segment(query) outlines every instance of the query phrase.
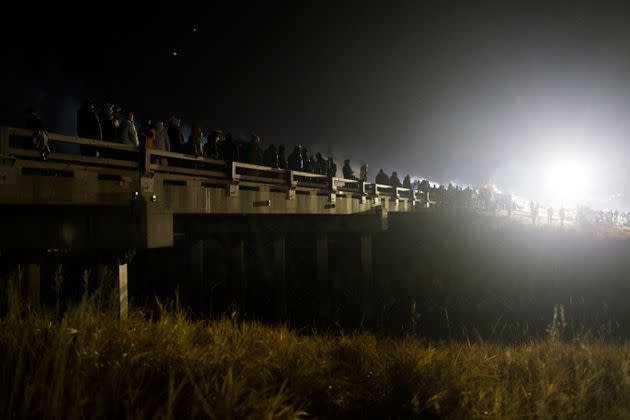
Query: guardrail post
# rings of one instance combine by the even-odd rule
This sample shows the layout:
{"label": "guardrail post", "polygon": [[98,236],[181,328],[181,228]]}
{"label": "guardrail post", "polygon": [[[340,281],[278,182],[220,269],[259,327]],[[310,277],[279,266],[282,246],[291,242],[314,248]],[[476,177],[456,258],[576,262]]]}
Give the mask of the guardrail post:
{"label": "guardrail post", "polygon": [[236,171],[237,166],[236,162],[232,161],[229,164],[229,168],[230,174],[229,172],[230,182],[226,188],[226,195],[229,197],[237,197],[239,190],[239,176]]}
{"label": "guardrail post", "polygon": [[287,181],[288,183],[287,200],[291,200],[295,199],[295,190],[297,183],[298,182],[294,180],[294,174],[292,170],[288,170],[288,177]]}
{"label": "guardrail post", "polygon": [[363,181],[360,181],[359,183],[360,203],[364,205],[367,201],[367,187],[369,184]]}

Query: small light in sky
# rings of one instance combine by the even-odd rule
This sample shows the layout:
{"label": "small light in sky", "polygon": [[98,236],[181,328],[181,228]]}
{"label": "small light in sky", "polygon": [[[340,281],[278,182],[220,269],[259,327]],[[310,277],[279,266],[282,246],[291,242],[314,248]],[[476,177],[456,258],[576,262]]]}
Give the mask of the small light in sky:
{"label": "small light in sky", "polygon": [[198,28],[197,27],[193,27],[193,32],[197,32]]}
{"label": "small light in sky", "polygon": [[174,51],[173,50],[172,55],[173,57],[177,57],[178,56],[178,52]]}

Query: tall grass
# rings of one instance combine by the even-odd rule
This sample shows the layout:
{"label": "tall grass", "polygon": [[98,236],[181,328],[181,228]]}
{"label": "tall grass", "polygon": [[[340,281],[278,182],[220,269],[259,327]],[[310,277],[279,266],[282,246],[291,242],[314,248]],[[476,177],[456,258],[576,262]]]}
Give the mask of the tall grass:
{"label": "tall grass", "polygon": [[280,326],[273,328],[231,317],[215,321],[192,321],[181,311],[164,311],[157,319],[149,320],[139,310],[132,310],[128,320],[122,322],[100,308],[92,298],[87,297],[60,316],[53,311],[34,312],[22,307],[0,320],[0,417],[70,418],[85,417],[114,418],[294,418],[304,416],[346,417],[367,416],[439,416],[451,418],[488,417],[538,417],[617,418],[630,416],[630,346],[598,343],[563,343],[556,340],[513,346],[478,343],[430,343],[417,338],[383,339],[367,333],[331,336],[298,334]]}

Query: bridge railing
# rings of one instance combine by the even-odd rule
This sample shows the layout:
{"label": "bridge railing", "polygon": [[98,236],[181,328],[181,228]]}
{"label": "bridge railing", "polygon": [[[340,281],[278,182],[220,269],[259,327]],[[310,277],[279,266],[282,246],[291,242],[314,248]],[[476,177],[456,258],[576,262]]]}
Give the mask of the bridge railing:
{"label": "bridge railing", "polygon": [[[0,155],[11,157],[34,162],[34,166],[48,166],[52,163],[77,163],[82,165],[129,169],[139,169],[139,155],[136,147],[117,143],[100,141],[54,133],[48,133],[48,141],[51,151],[46,157],[46,161],[42,160],[41,152],[32,144],[33,130],[8,127],[3,127],[0,132]],[[98,150],[100,157],[84,155],[86,149],[93,151]]]}
{"label": "bridge railing", "polygon": [[185,154],[155,149],[146,149],[145,163],[144,172],[153,172],[206,177],[221,178],[227,179],[231,169],[226,161],[194,156]]}
{"label": "bridge railing", "polygon": [[[50,168],[65,167],[69,164],[133,170],[137,170],[141,173],[159,173],[201,177],[218,179],[228,185],[231,194],[238,189],[238,183],[245,182],[273,185],[293,191],[297,188],[316,189],[331,195],[342,194],[354,194],[364,198],[368,196],[376,197],[381,196],[415,199],[421,200],[420,194],[409,189],[334,177],[306,172],[281,169],[241,162],[232,162],[195,156],[155,149],[140,150],[134,146],[111,142],[95,140],[55,133],[48,133],[48,140],[52,150],[44,162],[39,150],[32,144],[33,130],[9,127],[0,127],[0,164],[7,165],[18,159],[22,160],[22,165],[37,168]],[[99,151],[98,158],[94,152]]]}

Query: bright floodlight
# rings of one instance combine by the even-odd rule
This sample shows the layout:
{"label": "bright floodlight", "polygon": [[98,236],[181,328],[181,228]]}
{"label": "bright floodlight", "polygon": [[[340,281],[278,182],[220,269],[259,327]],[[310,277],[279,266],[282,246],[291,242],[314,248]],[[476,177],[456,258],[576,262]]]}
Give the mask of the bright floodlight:
{"label": "bright floodlight", "polygon": [[586,162],[575,159],[558,159],[549,163],[543,178],[544,186],[546,192],[553,201],[561,201],[574,204],[584,200],[590,187],[590,171],[589,166]]}

